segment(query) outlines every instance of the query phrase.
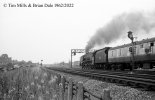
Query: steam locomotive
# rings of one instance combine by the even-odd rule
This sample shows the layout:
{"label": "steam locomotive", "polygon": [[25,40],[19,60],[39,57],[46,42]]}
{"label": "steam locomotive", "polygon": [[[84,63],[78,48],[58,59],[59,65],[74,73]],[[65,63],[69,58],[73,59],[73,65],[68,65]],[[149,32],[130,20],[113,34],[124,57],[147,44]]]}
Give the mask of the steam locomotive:
{"label": "steam locomotive", "polygon": [[139,68],[146,69],[150,69],[154,68],[155,64],[155,36],[154,38],[146,39],[144,39],[140,41],[135,41],[135,42],[123,45],[114,47],[107,47],[97,50],[96,51],[87,53],[80,57],[80,66],[84,69],[97,69],[114,70],[131,70]]}

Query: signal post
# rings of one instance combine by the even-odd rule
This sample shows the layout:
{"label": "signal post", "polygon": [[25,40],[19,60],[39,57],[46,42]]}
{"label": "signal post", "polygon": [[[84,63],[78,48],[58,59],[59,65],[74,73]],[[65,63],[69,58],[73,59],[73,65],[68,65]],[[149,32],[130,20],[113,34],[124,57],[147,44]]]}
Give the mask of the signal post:
{"label": "signal post", "polygon": [[132,46],[131,52],[132,56],[132,72],[134,69],[134,65],[135,67],[134,62],[134,52],[135,54],[134,50],[135,52],[134,47],[134,40],[135,36],[134,38],[132,33],[134,32],[129,31],[128,34],[128,38],[132,39],[131,40]]}
{"label": "signal post", "polygon": [[72,67],[72,56],[75,56],[77,52],[78,53],[85,53],[85,49],[71,49],[71,69]]}

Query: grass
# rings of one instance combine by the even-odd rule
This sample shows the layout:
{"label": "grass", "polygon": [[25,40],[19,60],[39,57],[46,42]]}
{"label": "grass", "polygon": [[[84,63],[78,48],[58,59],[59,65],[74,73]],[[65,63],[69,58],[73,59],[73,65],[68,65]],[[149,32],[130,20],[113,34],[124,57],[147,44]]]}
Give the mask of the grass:
{"label": "grass", "polygon": [[59,85],[57,75],[54,74],[50,72],[43,70],[38,66],[37,67],[33,67],[29,68],[28,67],[24,67],[6,72],[1,72],[0,75],[0,100],[58,100],[59,94]]}

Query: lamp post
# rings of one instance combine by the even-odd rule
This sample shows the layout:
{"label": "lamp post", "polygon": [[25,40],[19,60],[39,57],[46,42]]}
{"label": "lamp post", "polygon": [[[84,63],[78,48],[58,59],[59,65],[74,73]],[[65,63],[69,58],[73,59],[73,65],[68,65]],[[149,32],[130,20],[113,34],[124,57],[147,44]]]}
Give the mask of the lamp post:
{"label": "lamp post", "polygon": [[130,31],[128,33],[128,37],[131,39],[132,47],[131,51],[132,50],[131,52],[132,56],[132,70],[131,68],[132,72],[134,68],[134,38],[132,33],[134,32]]}

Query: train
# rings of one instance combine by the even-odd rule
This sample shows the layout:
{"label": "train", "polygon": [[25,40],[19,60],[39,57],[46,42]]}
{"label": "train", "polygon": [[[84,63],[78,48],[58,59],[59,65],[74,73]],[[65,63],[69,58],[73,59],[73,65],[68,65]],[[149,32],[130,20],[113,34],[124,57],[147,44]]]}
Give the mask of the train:
{"label": "train", "polygon": [[137,41],[130,43],[114,47],[107,47],[94,51],[95,52],[90,52],[86,53],[80,57],[80,65],[82,68],[83,69],[97,69],[114,70],[126,70],[143,69],[154,69],[155,63],[155,37],[147,39],[140,40],[142,41]]}

